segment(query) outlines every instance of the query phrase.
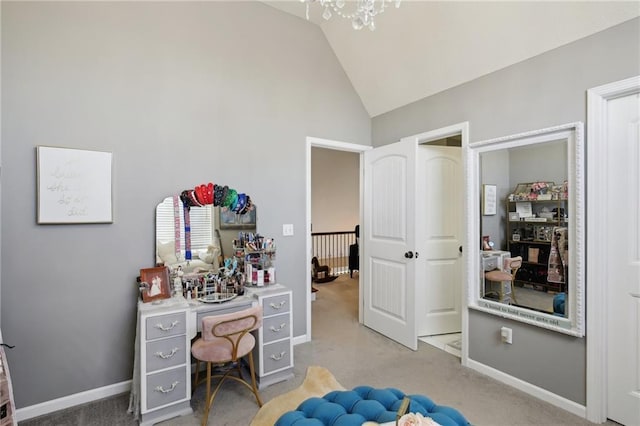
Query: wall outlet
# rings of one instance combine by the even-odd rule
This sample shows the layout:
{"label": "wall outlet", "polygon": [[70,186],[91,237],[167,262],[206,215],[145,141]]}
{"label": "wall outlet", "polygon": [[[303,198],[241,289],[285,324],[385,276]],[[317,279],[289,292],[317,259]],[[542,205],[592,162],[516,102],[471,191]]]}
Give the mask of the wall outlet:
{"label": "wall outlet", "polygon": [[501,330],[501,338],[502,342],[509,344],[512,344],[512,328],[502,327]]}
{"label": "wall outlet", "polygon": [[294,229],[293,224],[283,224],[282,231],[282,235],[285,236],[293,236],[294,234]]}

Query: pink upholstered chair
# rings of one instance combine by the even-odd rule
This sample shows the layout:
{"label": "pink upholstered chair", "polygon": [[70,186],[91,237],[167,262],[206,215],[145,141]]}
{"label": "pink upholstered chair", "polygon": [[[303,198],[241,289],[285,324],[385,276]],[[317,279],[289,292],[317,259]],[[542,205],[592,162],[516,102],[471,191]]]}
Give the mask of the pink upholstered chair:
{"label": "pink upholstered chair", "polygon": [[514,285],[516,274],[522,263],[522,256],[507,258],[504,261],[503,270],[493,270],[485,273],[485,279],[488,281],[497,282],[499,285],[499,299],[503,300],[504,296],[503,281],[510,281],[511,291],[511,297],[514,303],[517,303],[515,292],[515,285]]}
{"label": "pink upholstered chair", "polygon": [[[196,361],[196,370],[193,388],[197,387],[199,383],[200,362],[206,362],[206,395],[204,416],[202,422],[203,426],[207,424],[209,414],[215,398],[225,380],[231,379],[241,383],[253,392],[259,407],[263,406],[256,384],[255,371],[252,351],[255,345],[255,338],[250,332],[259,328],[262,324],[262,306],[256,306],[244,310],[232,313],[205,317],[202,320],[202,337],[196,340],[192,345],[191,351]],[[241,359],[248,355],[248,363],[251,377],[250,382],[244,378],[242,372]],[[220,374],[212,374],[212,366],[229,366],[228,370],[221,369]],[[219,379],[215,387],[212,393],[212,383],[213,379]]]}

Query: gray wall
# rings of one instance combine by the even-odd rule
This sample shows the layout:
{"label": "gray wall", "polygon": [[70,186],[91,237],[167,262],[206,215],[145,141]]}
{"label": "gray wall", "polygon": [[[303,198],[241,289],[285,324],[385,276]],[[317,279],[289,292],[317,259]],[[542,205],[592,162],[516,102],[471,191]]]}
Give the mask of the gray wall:
{"label": "gray wall", "polygon": [[356,153],[323,148],[312,147],[311,156],[311,221],[314,232],[353,231],[359,222],[359,187],[360,154]]}
{"label": "gray wall", "polygon": [[[465,121],[470,122],[470,141],[478,141],[543,128],[565,123],[586,120],[586,89],[640,74],[640,19],[634,19],[617,26],[512,66],[374,118],[372,124],[374,145],[378,146],[394,142],[403,137]],[[469,354],[470,358],[529,382],[581,404],[585,404],[585,339],[572,338],[536,327],[507,320],[477,311],[471,311],[469,317]],[[513,328],[514,344],[508,347],[498,343],[499,330],[503,324]]]}
{"label": "gray wall", "polygon": [[[18,408],[131,379],[137,291],[135,281],[140,269],[154,265],[154,208],[164,197],[205,182],[223,183],[249,194],[259,207],[259,233],[276,238],[278,249],[278,281],[294,289],[294,336],[305,334],[307,284],[305,246],[305,137],[313,136],[369,145],[372,123],[319,28],[257,2],[2,2],[2,205],[1,322],[4,341],[17,346],[8,355]],[[97,225],[36,225],[35,148],[38,144],[113,151],[114,224]],[[295,224],[295,236],[281,237],[282,223]]]}

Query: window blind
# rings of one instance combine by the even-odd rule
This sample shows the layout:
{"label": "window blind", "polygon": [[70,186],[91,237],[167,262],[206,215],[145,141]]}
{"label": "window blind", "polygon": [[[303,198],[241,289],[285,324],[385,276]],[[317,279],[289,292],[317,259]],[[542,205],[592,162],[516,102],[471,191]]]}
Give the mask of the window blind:
{"label": "window blind", "polygon": [[[190,211],[191,235],[191,248],[192,252],[202,249],[206,249],[213,243],[213,221],[212,206],[205,206],[203,207],[192,207]],[[166,202],[158,205],[156,211],[156,237],[159,242],[164,243],[174,241],[174,210],[171,202]],[[184,219],[182,205],[180,202],[179,212],[180,226],[180,249],[184,256],[185,246]]]}

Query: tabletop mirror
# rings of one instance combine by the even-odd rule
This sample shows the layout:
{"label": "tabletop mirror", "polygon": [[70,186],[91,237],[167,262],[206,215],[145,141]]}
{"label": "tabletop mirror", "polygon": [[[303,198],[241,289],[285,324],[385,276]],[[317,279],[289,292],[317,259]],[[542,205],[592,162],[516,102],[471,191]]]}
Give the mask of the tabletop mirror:
{"label": "tabletop mirror", "polygon": [[256,208],[246,214],[240,215],[214,205],[205,205],[201,207],[193,207],[189,208],[191,259],[188,259],[185,247],[185,224],[183,204],[179,197],[168,196],[156,206],[156,247],[155,260],[156,264],[163,264],[173,269],[180,266],[185,273],[217,271],[223,259],[232,256],[233,245],[232,241],[238,237],[238,232],[256,232]]}
{"label": "tabletop mirror", "polygon": [[468,216],[468,272],[469,304],[470,308],[521,321],[576,336],[584,336],[584,223],[583,126],[581,122],[564,125],[470,144],[465,148],[467,193],[471,194],[472,210]]}

